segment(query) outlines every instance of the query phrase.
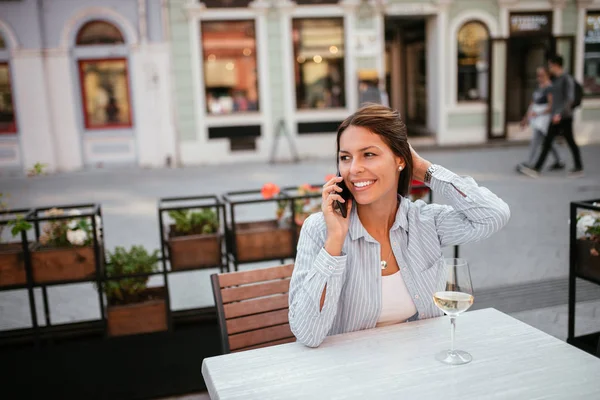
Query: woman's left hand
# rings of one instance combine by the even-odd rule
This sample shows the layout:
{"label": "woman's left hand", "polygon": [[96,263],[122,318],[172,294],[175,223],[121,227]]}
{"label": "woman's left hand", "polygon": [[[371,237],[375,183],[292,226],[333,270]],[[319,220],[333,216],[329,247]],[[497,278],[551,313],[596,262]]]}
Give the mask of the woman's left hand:
{"label": "woman's left hand", "polygon": [[424,181],[426,170],[431,166],[430,162],[420,156],[413,148],[409,143],[413,162],[413,169],[412,178],[422,182]]}

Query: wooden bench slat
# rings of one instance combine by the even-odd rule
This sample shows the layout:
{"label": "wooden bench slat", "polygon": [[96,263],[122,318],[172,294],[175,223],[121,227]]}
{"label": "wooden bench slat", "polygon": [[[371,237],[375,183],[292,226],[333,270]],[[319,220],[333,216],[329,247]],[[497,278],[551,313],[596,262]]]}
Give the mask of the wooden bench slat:
{"label": "wooden bench slat", "polygon": [[222,300],[224,304],[253,298],[266,296],[281,293],[287,293],[289,290],[290,279],[280,279],[280,280],[246,286],[227,288],[221,290]]}
{"label": "wooden bench slat", "polygon": [[284,309],[265,313],[227,320],[227,330],[230,335],[242,332],[254,330],[271,326],[284,324],[288,322],[288,309]]}
{"label": "wooden bench slat", "polygon": [[243,333],[231,335],[229,337],[229,346],[231,351],[264,343],[286,338],[293,336],[290,329],[289,324],[285,324]]}
{"label": "wooden bench slat", "polygon": [[256,314],[287,308],[289,303],[289,295],[287,294],[280,294],[258,299],[251,299],[239,302],[230,303],[223,306],[225,317],[227,319],[235,318],[243,316]]}
{"label": "wooden bench slat", "polygon": [[293,269],[293,264],[290,264],[281,266],[269,268],[258,269],[247,271],[224,273],[219,275],[219,283],[221,288],[258,282],[267,281],[289,277],[291,277]]}
{"label": "wooden bench slat", "polygon": [[258,345],[252,346],[245,348],[238,349],[233,352],[236,352],[245,351],[255,349],[267,347],[282,344],[294,342],[296,341],[296,337],[289,337],[291,338],[287,338],[270,342],[264,343]]}

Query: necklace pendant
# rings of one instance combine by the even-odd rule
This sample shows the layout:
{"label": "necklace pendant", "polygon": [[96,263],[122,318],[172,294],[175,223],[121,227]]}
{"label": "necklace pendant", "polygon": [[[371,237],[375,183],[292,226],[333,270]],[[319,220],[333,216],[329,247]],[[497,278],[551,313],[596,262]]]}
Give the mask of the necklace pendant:
{"label": "necklace pendant", "polygon": [[381,260],[381,269],[384,270],[387,268],[387,263],[384,259],[382,262]]}

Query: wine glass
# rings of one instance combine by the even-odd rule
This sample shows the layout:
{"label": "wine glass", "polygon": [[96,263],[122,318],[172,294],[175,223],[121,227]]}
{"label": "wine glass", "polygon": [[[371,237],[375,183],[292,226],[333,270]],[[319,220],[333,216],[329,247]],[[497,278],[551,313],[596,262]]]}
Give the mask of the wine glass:
{"label": "wine glass", "polygon": [[455,331],[455,321],[458,316],[465,311],[470,308],[474,300],[471,279],[468,264],[465,259],[455,258],[445,259],[444,274],[445,282],[440,282],[443,289],[434,293],[434,302],[437,307],[450,317],[451,327],[451,349],[440,352],[436,356],[437,360],[450,365],[459,365],[468,363],[472,360],[472,356],[467,352],[455,349],[454,345]]}

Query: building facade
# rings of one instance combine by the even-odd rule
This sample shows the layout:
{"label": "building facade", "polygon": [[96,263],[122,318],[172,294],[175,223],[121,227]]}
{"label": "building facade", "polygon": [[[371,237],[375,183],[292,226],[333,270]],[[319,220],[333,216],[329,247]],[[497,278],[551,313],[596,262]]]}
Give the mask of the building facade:
{"label": "building facade", "polygon": [[473,144],[528,137],[518,125],[525,112],[536,84],[536,67],[546,65],[547,57],[554,53],[564,55],[566,68],[585,87],[585,98],[576,118],[577,135],[581,143],[600,140],[596,129],[600,123],[599,56],[595,48],[600,37],[600,1],[591,0],[298,0],[169,0],[169,18],[174,75],[175,121],[179,139],[180,161],[184,164],[217,163],[268,159],[276,147],[276,157],[288,158],[291,154],[286,134],[301,157],[325,157],[333,155],[336,126],[357,108],[364,93],[363,83],[366,79],[386,93],[384,102],[399,110],[406,121],[412,141],[440,145]]}
{"label": "building facade", "polygon": [[38,162],[46,165],[49,171],[67,171],[90,167],[116,165],[148,166],[213,164],[290,158],[295,150],[303,158],[333,156],[336,127],[365,100],[379,100],[402,112],[412,143],[446,146],[528,138],[529,133],[518,126],[536,84],[535,72],[553,52],[564,56],[566,69],[584,86],[585,98],[575,120],[577,139],[582,144],[600,139],[600,0],[93,0],[12,0],[0,2],[0,169],[28,169]]}
{"label": "building facade", "polygon": [[166,1],[142,0],[13,0],[0,3],[0,169],[27,169],[38,163],[45,165],[47,171],[66,171],[98,166],[115,165],[161,166],[176,155],[176,140],[172,114],[170,52],[166,37]]}

